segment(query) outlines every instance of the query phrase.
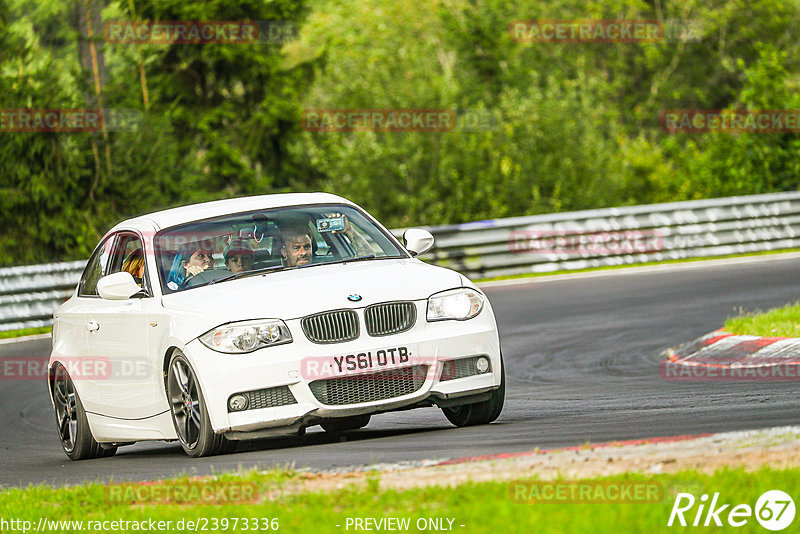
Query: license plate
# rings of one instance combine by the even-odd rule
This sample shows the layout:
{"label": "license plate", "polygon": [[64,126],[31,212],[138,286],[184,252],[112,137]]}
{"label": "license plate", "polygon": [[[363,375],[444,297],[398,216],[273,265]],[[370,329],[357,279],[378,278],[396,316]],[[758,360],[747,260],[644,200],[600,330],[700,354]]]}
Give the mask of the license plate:
{"label": "license plate", "polygon": [[334,374],[338,374],[359,371],[387,368],[404,367],[404,366],[413,365],[417,358],[416,347],[407,346],[402,346],[357,352],[332,357],[329,362],[329,367]]}

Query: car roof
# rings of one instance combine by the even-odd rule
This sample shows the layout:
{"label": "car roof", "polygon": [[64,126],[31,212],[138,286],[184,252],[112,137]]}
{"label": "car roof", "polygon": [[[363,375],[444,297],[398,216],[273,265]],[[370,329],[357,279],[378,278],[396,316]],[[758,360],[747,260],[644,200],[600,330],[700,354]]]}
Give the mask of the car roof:
{"label": "car roof", "polygon": [[289,206],[316,204],[341,203],[354,205],[351,201],[330,193],[286,193],[226,199],[207,202],[174,208],[147,214],[120,222],[111,229],[109,233],[122,229],[133,228],[150,228],[154,225],[158,230],[198,220],[211,218],[228,214]]}

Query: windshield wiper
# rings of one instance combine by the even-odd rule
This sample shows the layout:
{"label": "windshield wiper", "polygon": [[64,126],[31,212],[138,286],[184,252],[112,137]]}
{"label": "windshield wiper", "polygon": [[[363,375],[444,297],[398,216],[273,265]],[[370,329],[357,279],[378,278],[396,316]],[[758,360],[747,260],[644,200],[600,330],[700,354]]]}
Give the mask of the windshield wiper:
{"label": "windshield wiper", "polygon": [[329,264],[346,263],[362,261],[370,260],[397,259],[402,259],[406,257],[404,256],[396,255],[378,256],[374,254],[370,254],[351,258],[346,258],[331,262],[327,262],[324,264]]}
{"label": "windshield wiper", "polygon": [[284,265],[277,265],[253,270],[244,271],[237,273],[233,273],[229,275],[219,278],[212,280],[204,285],[209,285],[234,279],[242,278],[248,276],[253,275],[285,269]]}
{"label": "windshield wiper", "polygon": [[279,265],[235,273],[219,278],[210,281],[203,285],[211,285],[216,283],[264,273],[285,270],[292,270],[321,265],[326,265],[371,260],[376,259],[380,260],[385,259],[402,259],[406,256],[395,255],[379,256],[373,254],[349,258],[329,262],[311,263],[289,267]]}
{"label": "windshield wiper", "polygon": [[372,254],[368,254],[363,256],[360,256],[343,260],[343,263],[361,261],[374,259],[377,257],[376,256],[373,252]]}

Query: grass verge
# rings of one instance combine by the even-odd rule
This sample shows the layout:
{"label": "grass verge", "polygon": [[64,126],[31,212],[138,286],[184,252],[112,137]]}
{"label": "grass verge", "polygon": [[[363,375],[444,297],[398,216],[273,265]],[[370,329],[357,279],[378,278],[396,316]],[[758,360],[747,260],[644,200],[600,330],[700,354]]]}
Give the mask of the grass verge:
{"label": "grass verge", "polygon": [[0,331],[0,339],[13,338],[39,334],[50,333],[52,329],[49,325],[45,327],[41,327],[20,329],[16,330]]}
{"label": "grass verge", "polygon": [[800,301],[784,307],[770,309],[766,312],[757,311],[750,313],[741,312],[739,316],[729,318],[724,325],[724,330],[739,335],[752,335],[774,337],[800,337]]}
{"label": "grass verge", "polygon": [[[185,479],[133,485],[148,494],[164,484],[183,485],[256,484],[259,489],[257,502],[190,505],[175,501],[153,503],[110,498],[110,486],[97,484],[55,489],[45,486],[6,490],[0,494],[0,530],[13,533],[9,520],[29,521],[30,530],[37,530],[41,517],[52,521],[82,521],[82,530],[76,525],[47,523],[51,528],[38,530],[64,532],[99,531],[135,532],[143,529],[124,524],[112,525],[103,521],[163,521],[167,532],[276,530],[293,533],[313,532],[318,533],[355,531],[353,518],[409,518],[411,531],[418,531],[417,520],[437,522],[441,529],[462,532],[533,532],[542,533],[669,532],[675,529],[666,526],[678,492],[692,493],[697,500],[694,507],[684,514],[689,525],[694,520],[701,495],[719,493],[719,504],[731,504],[721,516],[723,525],[731,508],[739,503],[754,507],[760,495],[769,490],[779,489],[796,498],[800,495],[800,468],[777,469],[763,468],[756,471],[724,468],[711,474],[689,471],[660,475],[626,474],[609,478],[586,479],[580,483],[591,486],[658,485],[661,489],[658,498],[645,502],[554,502],[544,497],[535,502],[514,499],[520,495],[513,482],[468,482],[452,487],[432,486],[401,491],[382,488],[379,474],[369,475],[364,483],[350,484],[331,492],[293,492],[293,484],[306,475],[289,470],[257,472],[197,480]],[[764,531],[753,515],[738,532]],[[519,479],[531,483],[536,479]]]}
{"label": "grass verge", "polygon": [[794,252],[800,252],[800,248],[793,248],[789,249],[781,249],[777,250],[714,256],[647,262],[608,266],[595,267],[582,269],[565,270],[561,270],[539,273],[526,273],[514,275],[492,277],[488,278],[476,278],[472,280],[476,283],[520,279],[545,276],[611,270],[658,265],[663,265],[685,263],[690,263],[713,260],[755,256],[761,256],[779,254]]}

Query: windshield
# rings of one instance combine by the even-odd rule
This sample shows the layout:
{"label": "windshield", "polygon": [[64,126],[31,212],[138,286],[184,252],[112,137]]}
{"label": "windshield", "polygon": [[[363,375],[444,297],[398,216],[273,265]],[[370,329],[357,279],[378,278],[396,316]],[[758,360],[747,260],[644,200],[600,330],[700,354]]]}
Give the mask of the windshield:
{"label": "windshield", "polygon": [[189,223],[159,232],[155,237],[156,259],[163,292],[169,293],[261,273],[312,266],[330,263],[388,258],[408,257],[407,252],[397,246],[391,238],[360,211],[350,206],[331,204],[272,209],[241,213]]}

